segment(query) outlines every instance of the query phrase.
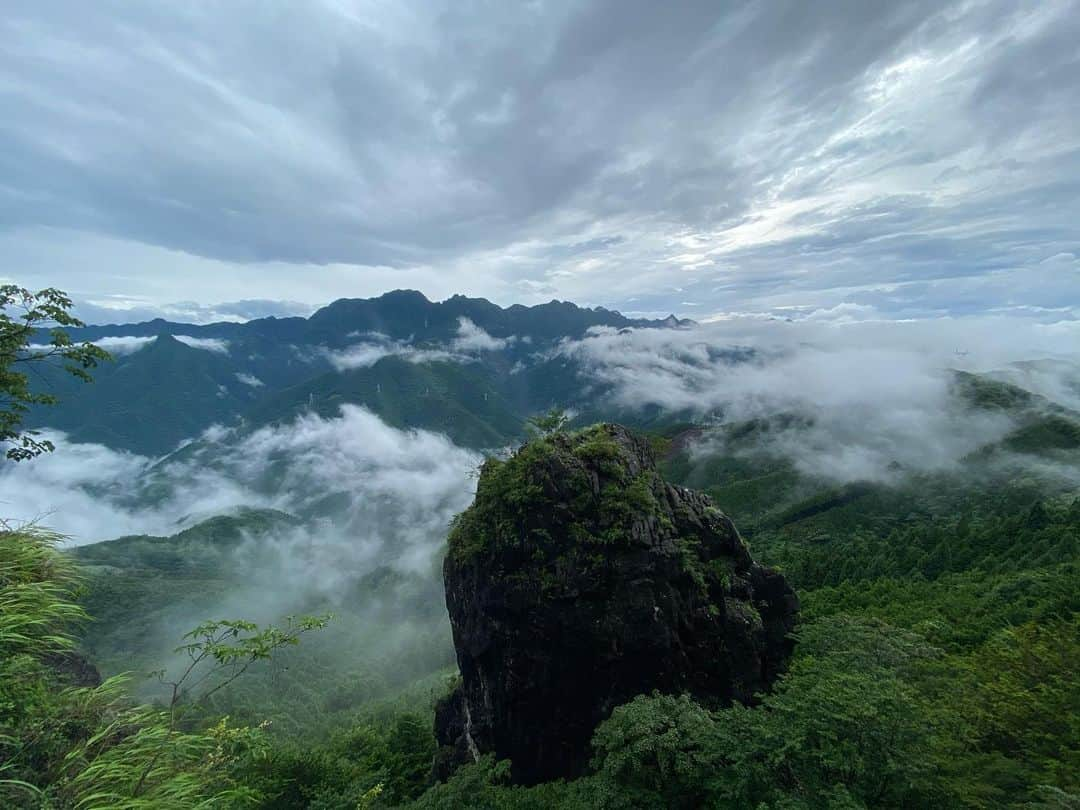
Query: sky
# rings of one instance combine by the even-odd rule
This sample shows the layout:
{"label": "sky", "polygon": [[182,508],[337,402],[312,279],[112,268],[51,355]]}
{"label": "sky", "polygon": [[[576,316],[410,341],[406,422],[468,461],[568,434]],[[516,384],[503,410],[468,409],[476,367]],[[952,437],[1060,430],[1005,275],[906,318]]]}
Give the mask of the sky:
{"label": "sky", "polygon": [[70,291],[88,322],[123,322],[155,317],[202,321],[307,313],[330,300],[413,287],[438,300],[460,292],[504,305],[562,299],[632,313],[714,319],[754,313],[799,318],[822,312],[863,312],[887,319],[1008,315],[1052,323],[1077,320],[1080,305],[1080,2],[882,2],[567,0],[469,2],[430,0],[237,0],[217,2],[37,0],[7,5],[0,32],[0,280]]}

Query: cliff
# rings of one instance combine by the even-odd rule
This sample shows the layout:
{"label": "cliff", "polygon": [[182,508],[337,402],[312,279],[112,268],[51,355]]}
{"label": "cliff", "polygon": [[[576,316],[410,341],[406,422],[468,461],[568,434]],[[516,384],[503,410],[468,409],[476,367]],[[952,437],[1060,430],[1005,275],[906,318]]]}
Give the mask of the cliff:
{"label": "cliff", "polygon": [[604,424],[573,434],[558,434],[529,442],[507,460],[490,459],[482,468],[475,502],[454,521],[444,568],[445,593],[462,680],[459,688],[436,708],[436,734],[442,747],[434,768],[439,777],[488,751],[512,761],[514,779],[525,784],[578,775],[587,767],[592,731],[615,707],[644,692],[688,693],[708,706],[750,702],[781,673],[791,650],[790,634],[799,601],[781,575],[754,562],[732,522],[702,493],[667,484],[659,475],[648,443],[620,426]]}

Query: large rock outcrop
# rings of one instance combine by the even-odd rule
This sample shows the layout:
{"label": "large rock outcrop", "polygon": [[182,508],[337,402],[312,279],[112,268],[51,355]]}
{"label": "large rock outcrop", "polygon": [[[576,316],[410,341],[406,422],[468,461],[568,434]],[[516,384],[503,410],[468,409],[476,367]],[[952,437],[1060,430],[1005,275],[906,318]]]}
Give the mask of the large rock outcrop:
{"label": "large rock outcrop", "polygon": [[587,767],[591,734],[615,707],[644,692],[688,693],[709,706],[750,701],[780,673],[791,651],[790,635],[799,601],[781,575],[754,562],[731,521],[704,494],[668,484],[659,475],[648,443],[618,425],[599,425],[577,434],[559,434],[530,442],[505,461],[488,460],[481,471],[476,499],[452,526],[444,569],[446,599],[462,678],[459,687],[436,708],[436,734],[442,748],[434,766],[438,778],[487,752],[512,760],[514,779],[525,784],[578,775]]}

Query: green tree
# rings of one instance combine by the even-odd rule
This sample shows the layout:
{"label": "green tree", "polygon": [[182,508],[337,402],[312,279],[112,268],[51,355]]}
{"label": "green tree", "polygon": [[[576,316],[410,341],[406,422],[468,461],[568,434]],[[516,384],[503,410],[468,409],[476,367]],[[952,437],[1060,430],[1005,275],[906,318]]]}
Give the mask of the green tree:
{"label": "green tree", "polygon": [[557,433],[565,429],[570,420],[570,416],[562,408],[554,407],[545,413],[532,416],[526,420],[526,429],[532,435],[542,437]]}
{"label": "green tree", "polygon": [[658,808],[783,808],[787,810],[956,806],[940,768],[938,724],[929,706],[907,681],[910,672],[939,656],[917,636],[877,623],[837,618],[803,628],[799,657],[757,708],[748,708],[738,704],[711,714],[686,697],[641,696],[617,709],[594,735],[596,777],[612,785],[613,807]]}
{"label": "green tree", "polygon": [[64,371],[83,381],[92,380],[88,370],[111,358],[103,349],[89,342],[73,343],[65,329],[85,325],[70,312],[73,305],[69,297],[58,289],[48,288],[35,292],[13,285],[1,285],[0,290],[0,443],[8,446],[5,457],[17,461],[29,459],[54,449],[51,441],[39,439],[36,431],[22,429],[22,422],[31,406],[55,404],[55,395],[31,389],[29,372],[38,364],[56,364]]}

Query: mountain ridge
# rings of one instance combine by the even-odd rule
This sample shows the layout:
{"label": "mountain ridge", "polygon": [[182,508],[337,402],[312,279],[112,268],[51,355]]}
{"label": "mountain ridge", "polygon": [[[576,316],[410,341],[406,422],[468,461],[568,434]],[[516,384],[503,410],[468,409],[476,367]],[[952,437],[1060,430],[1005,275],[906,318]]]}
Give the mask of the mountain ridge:
{"label": "mountain ridge", "polygon": [[[72,341],[98,341],[114,354],[114,362],[101,364],[89,389],[50,368],[40,382],[61,400],[56,406],[32,409],[27,425],[64,431],[74,441],[99,443],[149,456],[162,456],[215,424],[231,425],[243,420],[256,424],[285,421],[315,402],[322,417],[334,417],[340,404],[362,404],[400,428],[436,429],[474,448],[498,446],[520,435],[524,419],[536,411],[569,405],[558,392],[577,388],[577,365],[550,361],[560,341],[583,338],[590,329],[683,328],[693,323],[671,316],[663,321],[629,318],[605,308],[586,308],[562,301],[503,308],[487,300],[457,295],[435,303],[416,290],[394,290],[374,298],[338,299],[305,318],[263,318],[244,323],[184,324],[159,319],[137,324],[89,326],[68,330]],[[156,381],[148,394],[146,380]],[[461,400],[473,403],[463,410]]]}
{"label": "mountain ridge", "polygon": [[[694,321],[670,315],[663,319],[630,318],[617,311],[599,307],[582,307],[568,301],[553,300],[544,304],[499,306],[485,298],[473,298],[457,294],[441,301],[433,301],[417,290],[395,289],[374,297],[337,299],[318,309],[307,318],[296,316],[282,318],[271,316],[240,322],[223,321],[206,324],[195,324],[159,318],[135,323],[94,324],[68,331],[73,340],[91,340],[119,336],[152,337],[166,332],[170,334],[189,334],[194,337],[235,338],[248,334],[287,333],[296,338],[317,334],[342,313],[388,323],[391,312],[418,311],[438,315],[437,324],[446,318],[468,317],[492,335],[506,337],[492,330],[505,328],[500,319],[517,318],[523,321],[557,313],[568,314],[589,326],[668,328],[693,325]],[[419,339],[428,339],[422,335],[415,335]],[[312,331],[312,325],[320,327]]]}

